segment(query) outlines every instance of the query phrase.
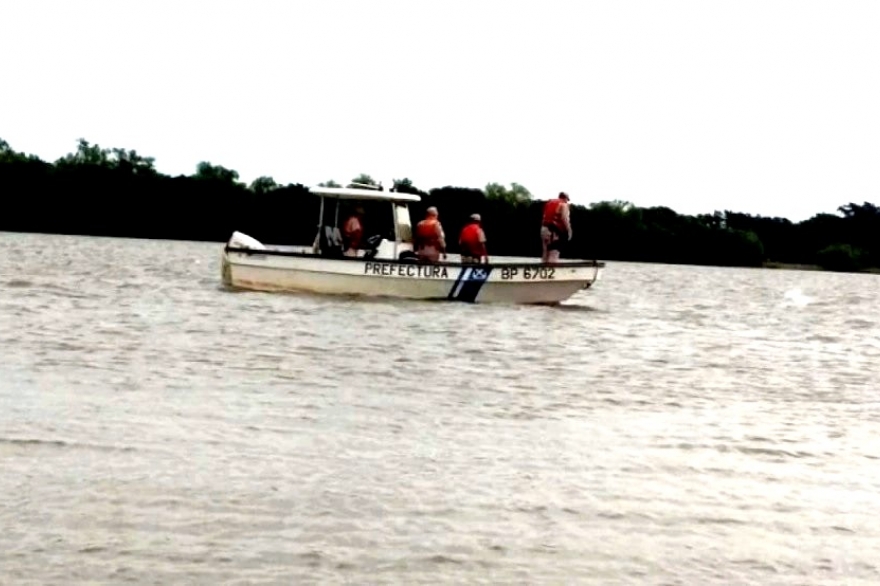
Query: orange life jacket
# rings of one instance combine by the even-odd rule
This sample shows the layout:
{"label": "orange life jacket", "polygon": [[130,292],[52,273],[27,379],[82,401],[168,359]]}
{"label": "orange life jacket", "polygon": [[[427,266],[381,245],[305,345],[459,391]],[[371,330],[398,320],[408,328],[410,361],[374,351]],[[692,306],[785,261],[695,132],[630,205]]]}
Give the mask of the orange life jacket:
{"label": "orange life jacket", "polygon": [[548,226],[553,226],[561,230],[566,230],[560,214],[561,206],[566,203],[563,199],[557,198],[547,202],[544,207],[543,214],[542,224]]}
{"label": "orange life jacket", "polygon": [[459,242],[461,249],[461,254],[465,256],[483,256],[483,242],[481,242],[481,228],[479,224],[475,222],[467,225],[463,228],[460,234]]}
{"label": "orange life jacket", "polygon": [[351,216],[346,222],[343,229],[343,234],[350,248],[360,248],[363,232],[362,226],[360,220],[357,216]]}
{"label": "orange life jacket", "polygon": [[416,227],[415,236],[417,246],[438,246],[439,244],[438,226],[439,222],[435,219],[426,219],[419,222]]}

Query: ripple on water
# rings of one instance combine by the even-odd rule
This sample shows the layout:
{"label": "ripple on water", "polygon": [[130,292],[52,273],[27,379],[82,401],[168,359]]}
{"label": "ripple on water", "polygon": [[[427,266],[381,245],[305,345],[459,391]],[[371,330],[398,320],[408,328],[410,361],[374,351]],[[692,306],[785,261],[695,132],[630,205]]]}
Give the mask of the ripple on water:
{"label": "ripple on water", "polygon": [[873,395],[880,331],[875,315],[880,293],[873,276],[612,263],[602,282],[559,307],[502,307],[230,292],[218,286],[218,249],[215,244],[0,234],[0,278],[0,430],[0,492],[0,567],[12,583],[554,583],[878,583],[880,548],[873,512],[880,508],[880,485],[875,474],[880,413]]}

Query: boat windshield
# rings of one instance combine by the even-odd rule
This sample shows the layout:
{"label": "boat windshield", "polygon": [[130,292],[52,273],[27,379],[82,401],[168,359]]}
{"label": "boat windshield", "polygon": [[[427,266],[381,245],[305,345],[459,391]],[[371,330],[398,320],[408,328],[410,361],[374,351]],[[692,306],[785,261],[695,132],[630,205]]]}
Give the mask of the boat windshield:
{"label": "boat windshield", "polygon": [[341,229],[349,217],[358,211],[362,212],[361,220],[365,237],[379,235],[390,241],[394,240],[395,228],[388,210],[389,202],[385,201],[364,200],[328,199],[325,204],[322,226],[335,226]]}
{"label": "boat windshield", "polygon": [[400,241],[406,243],[413,243],[413,236],[410,212],[408,207],[405,203],[396,202],[394,205],[394,217]]}

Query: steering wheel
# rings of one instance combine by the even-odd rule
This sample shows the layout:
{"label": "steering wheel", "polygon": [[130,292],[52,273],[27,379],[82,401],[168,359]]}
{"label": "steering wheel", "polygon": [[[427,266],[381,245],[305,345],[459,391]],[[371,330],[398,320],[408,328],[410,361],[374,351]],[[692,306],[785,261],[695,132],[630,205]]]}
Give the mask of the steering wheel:
{"label": "steering wheel", "polygon": [[377,249],[383,238],[381,235],[376,234],[365,239],[364,243],[366,249],[371,250]]}

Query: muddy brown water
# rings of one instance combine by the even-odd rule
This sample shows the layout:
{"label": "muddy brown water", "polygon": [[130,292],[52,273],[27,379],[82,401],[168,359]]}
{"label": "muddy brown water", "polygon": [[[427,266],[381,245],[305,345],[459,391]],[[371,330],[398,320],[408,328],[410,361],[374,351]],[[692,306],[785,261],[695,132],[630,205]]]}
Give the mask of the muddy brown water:
{"label": "muddy brown water", "polygon": [[514,583],[543,584],[875,584],[880,582],[880,276],[731,269],[608,262],[604,279],[560,308],[494,306],[231,292],[219,288],[219,244],[0,233],[0,581],[4,584]]}

